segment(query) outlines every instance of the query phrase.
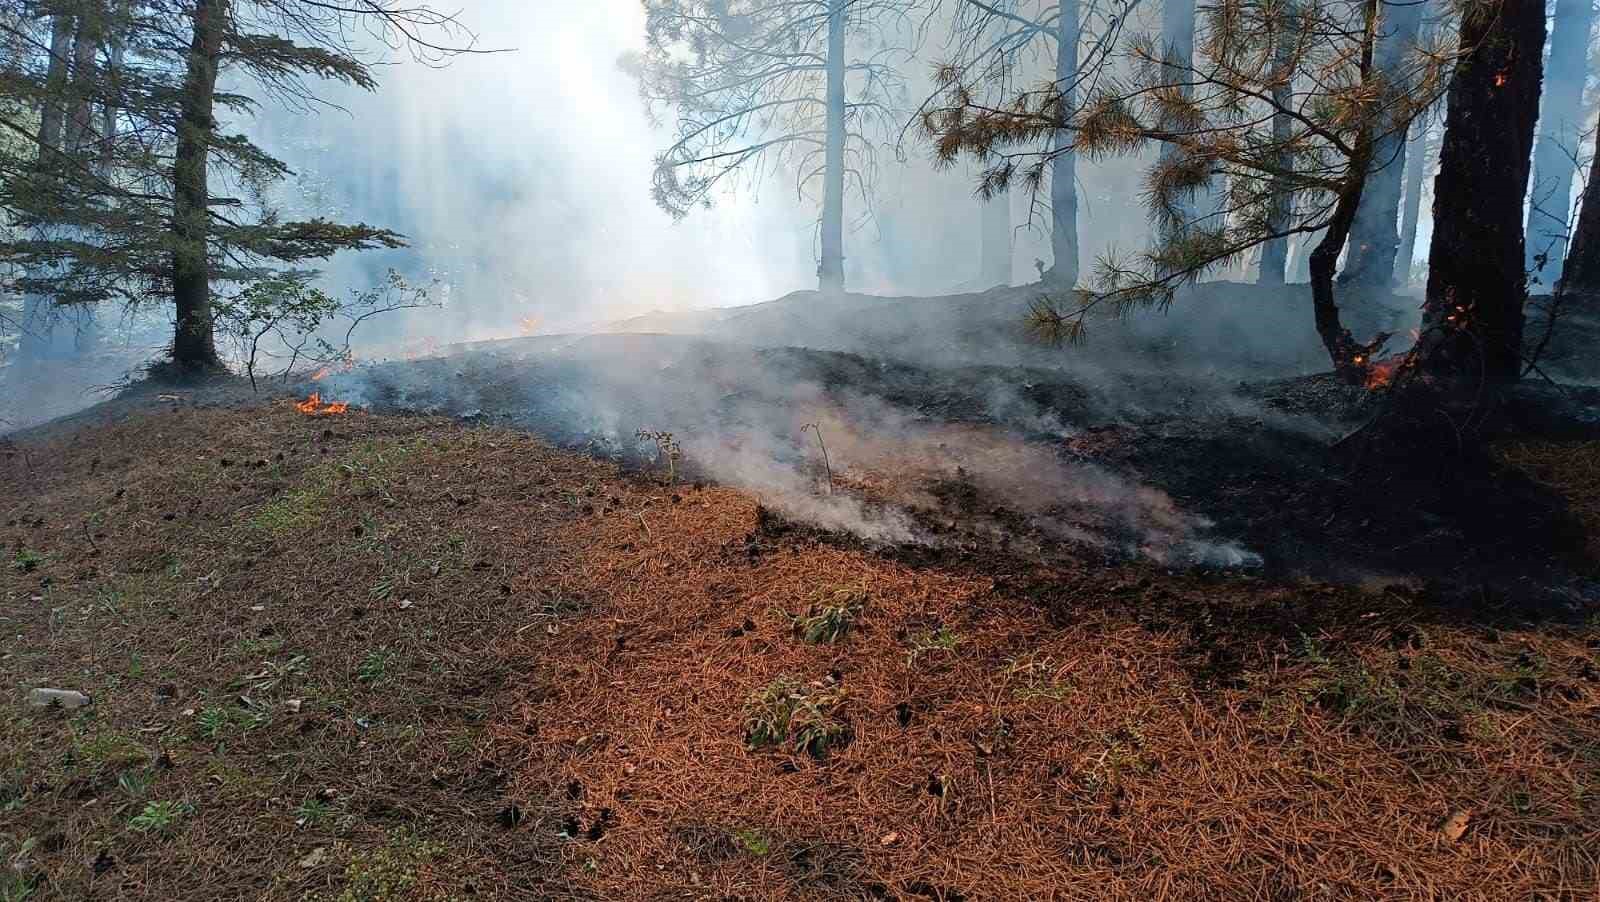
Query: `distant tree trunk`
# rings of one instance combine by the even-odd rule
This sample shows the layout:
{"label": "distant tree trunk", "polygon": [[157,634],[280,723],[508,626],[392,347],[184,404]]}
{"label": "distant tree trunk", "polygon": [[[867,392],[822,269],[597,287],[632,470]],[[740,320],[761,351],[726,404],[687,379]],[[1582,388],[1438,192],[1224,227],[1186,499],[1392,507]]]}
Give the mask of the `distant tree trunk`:
{"label": "distant tree trunk", "polygon": [[1582,103],[1590,35],[1594,16],[1593,0],[1557,0],[1554,19],[1551,25],[1547,85],[1540,114],[1528,216],[1525,268],[1534,281],[1554,286],[1561,279],[1562,262],[1570,224],[1572,190],[1584,128]]}
{"label": "distant tree trunk", "polygon": [[828,19],[827,93],[826,100],[827,114],[824,171],[824,197],[821,225],[821,258],[819,270],[819,289],[824,292],[838,293],[844,290],[843,249],[843,210],[846,126],[845,69],[845,18],[850,0],[830,0]]}
{"label": "distant tree trunk", "polygon": [[1425,183],[1433,167],[1433,143],[1429,138],[1430,129],[1424,119],[1418,118],[1411,127],[1413,133],[1408,145],[1406,178],[1400,242],[1395,265],[1395,282],[1401,286],[1410,285],[1412,268],[1414,264],[1421,209],[1421,196]]}
{"label": "distant tree trunk", "polygon": [[[1195,77],[1191,71],[1194,49],[1195,25],[1195,0],[1164,0],[1162,11],[1161,33],[1163,58],[1166,63],[1165,77],[1180,84],[1179,90],[1186,99],[1193,91],[1187,84]],[[1181,211],[1180,234],[1196,219],[1197,200],[1192,198],[1178,206]],[[1176,145],[1169,143],[1164,145],[1161,155],[1165,158],[1181,152]]]}
{"label": "distant tree trunk", "polygon": [[78,155],[93,141],[93,108],[91,102],[99,75],[95,64],[100,46],[102,24],[98,10],[85,3],[85,14],[78,17],[72,52],[72,71],[69,91],[71,100],[65,126],[64,149]]}
{"label": "distant tree trunk", "polygon": [[220,366],[214,339],[208,252],[208,172],[209,146],[215,130],[214,103],[219,60],[230,0],[194,0],[192,41],[186,70],[174,162],[173,287],[176,310],[176,327],[172,353],[173,361],[185,369],[206,369]]}
{"label": "distant tree trunk", "polygon": [[1561,284],[1562,290],[1567,293],[1585,296],[1584,305],[1595,310],[1594,297],[1600,297],[1600,151],[1591,160],[1589,175],[1580,202],[1580,211],[1567,251]]}
{"label": "distant tree trunk", "polygon": [[1384,87],[1381,104],[1386,108],[1374,139],[1372,166],[1352,228],[1346,266],[1340,280],[1367,289],[1388,288],[1392,283],[1400,237],[1397,230],[1407,150],[1405,128],[1397,128],[1386,113],[1409,86],[1403,83],[1406,53],[1415,43],[1424,8],[1421,2],[1383,3],[1378,37],[1374,50],[1373,67]]}
{"label": "distant tree trunk", "polygon": [[[1272,93],[1274,106],[1280,110],[1289,110],[1292,104],[1294,49],[1289,29],[1280,23],[1275,27],[1272,35],[1274,60],[1274,82]],[[1263,285],[1283,285],[1287,277],[1289,238],[1285,236],[1269,240],[1262,246],[1257,281]],[[1272,209],[1268,227],[1274,232],[1282,232],[1290,226],[1293,207],[1293,198],[1287,178],[1278,178],[1272,185]],[[1283,149],[1278,155],[1278,165],[1285,171],[1290,170],[1292,163],[1291,155],[1287,148],[1293,136],[1293,120],[1288,112],[1275,112],[1272,121],[1273,144]]]}
{"label": "distant tree trunk", "polygon": [[[46,75],[46,98],[41,110],[38,134],[37,167],[44,174],[64,163],[57,156],[62,147],[67,108],[65,101],[70,80],[72,41],[76,21],[71,15],[57,14],[51,20],[50,58]],[[54,298],[39,294],[29,294],[24,297],[22,331],[18,355],[25,360],[37,360],[47,355],[51,348],[56,314]]]}
{"label": "distant tree trunk", "polygon": [[107,29],[108,51],[107,80],[107,95],[114,99],[102,105],[100,130],[102,139],[101,167],[109,175],[114,152],[114,145],[118,135],[119,102],[122,98],[123,80],[126,50],[126,33],[131,17],[131,0],[120,0],[116,17]]}
{"label": "distant tree trunk", "polygon": [[981,215],[981,255],[979,279],[980,289],[1011,285],[1013,224],[1011,220],[1009,191],[999,191],[983,204]]}
{"label": "distant tree trunk", "polygon": [[[1064,152],[1054,157],[1051,164],[1052,266],[1044,275],[1045,281],[1067,288],[1075,286],[1080,274],[1080,253],[1077,226],[1076,159],[1074,153]],[[1062,118],[1070,117],[1075,106],[1075,82],[1078,76],[1080,27],[1079,0],[1059,0],[1058,10],[1055,76],[1058,89],[1062,92]],[[1057,130],[1055,141],[1058,149],[1069,145],[1071,141],[1067,130]]]}
{"label": "distant tree trunk", "polygon": [[1525,300],[1523,214],[1541,86],[1545,21],[1543,0],[1504,0],[1473,9],[1461,21],[1460,46],[1470,50],[1457,61],[1449,88],[1447,117],[1436,184],[1430,267],[1417,365],[1424,385],[1441,393],[1445,406],[1474,413],[1501,387],[1520,377]]}

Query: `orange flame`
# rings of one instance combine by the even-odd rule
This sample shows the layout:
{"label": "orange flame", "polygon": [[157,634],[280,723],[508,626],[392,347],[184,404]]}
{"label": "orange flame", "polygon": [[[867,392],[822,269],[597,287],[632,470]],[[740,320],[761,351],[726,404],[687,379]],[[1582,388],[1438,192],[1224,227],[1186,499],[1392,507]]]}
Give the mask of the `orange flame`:
{"label": "orange flame", "polygon": [[539,330],[541,323],[539,318],[531,316],[525,316],[519,320],[519,326],[522,335],[527,336],[535,335]]}
{"label": "orange flame", "polygon": [[329,367],[323,366],[316,371],[309,377],[312,382],[321,380],[330,374],[330,370]]}
{"label": "orange flame", "polygon": [[1366,376],[1365,385],[1367,390],[1376,390],[1390,384],[1404,360],[1400,356],[1386,360],[1374,361],[1371,365]]}
{"label": "orange flame", "polygon": [[324,404],[319,393],[313,392],[305,401],[295,404],[295,408],[303,414],[313,416],[322,416],[343,414],[347,412],[349,408],[346,402],[332,402]]}
{"label": "orange flame", "polygon": [[1508,81],[1508,76],[1504,73],[1497,73],[1493,79],[1495,87],[1504,87]]}

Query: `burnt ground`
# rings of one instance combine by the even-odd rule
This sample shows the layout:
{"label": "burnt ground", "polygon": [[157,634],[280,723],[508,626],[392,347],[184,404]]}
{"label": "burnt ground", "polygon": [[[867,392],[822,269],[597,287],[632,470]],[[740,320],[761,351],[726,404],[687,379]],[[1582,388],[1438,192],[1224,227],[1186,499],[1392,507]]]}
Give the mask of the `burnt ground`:
{"label": "burnt ground", "polygon": [[[1557,612],[1600,593],[1581,559],[1584,533],[1565,500],[1492,457],[1463,459],[1441,438],[1439,451],[1399,462],[1341,439],[1372,419],[1383,397],[1315,375],[1249,383],[1145,370],[1107,371],[1096,364],[1054,368],[986,365],[930,366],[836,351],[741,346],[699,337],[616,334],[517,340],[465,347],[446,357],[371,366],[325,381],[327,392],[380,411],[437,413],[529,430],[558,445],[637,466],[649,466],[657,449],[635,437],[635,429],[668,429],[687,447],[682,465],[692,477],[769,488],[745,476],[749,444],[760,444],[762,462],[790,472],[814,469],[816,453],[801,425],[822,417],[857,445],[868,439],[926,448],[939,462],[910,472],[899,457],[866,448],[849,463],[872,476],[852,492],[911,512],[920,538],[947,547],[1076,556],[1091,550],[1112,560],[1143,556],[1150,542],[1133,518],[1092,503],[1038,503],[983,475],[999,442],[1029,449],[1021,469],[1059,466],[1061,481],[1072,482],[1079,466],[1164,493],[1184,514],[1210,522],[1155,559],[1174,566],[1258,566],[1277,578],[1424,580],[1475,604],[1538,604]],[[1506,429],[1501,446],[1550,439],[1579,440],[1600,436],[1600,399],[1592,389],[1528,385],[1527,416]],[[1241,545],[1261,560],[1187,550],[1201,540]],[[1078,529],[1102,541],[1077,542]]]}
{"label": "burnt ground", "polygon": [[[550,446],[519,431],[419,415],[301,416],[288,402],[183,404],[155,397],[146,409],[18,440],[19,454],[0,458],[0,673],[12,697],[0,710],[0,887],[9,899],[799,899],[1590,898],[1600,886],[1600,618],[1459,605],[1418,581],[1325,582],[1256,572],[1185,570],[1065,546],[1050,559],[967,542],[884,546],[784,519],[733,487],[691,485]],[[1568,501],[1592,543],[1600,533],[1600,442],[1520,442],[1500,460]],[[30,710],[21,695],[37,686],[85,690],[95,701],[85,710]],[[950,506],[975,501],[960,481],[937,490]]]}
{"label": "burnt ground", "polygon": [[[846,350],[765,348],[703,337],[612,336],[500,342],[333,376],[314,387],[369,409],[314,418],[229,380],[180,388],[145,385],[75,419],[12,436],[0,456],[0,672],[14,698],[0,710],[0,896],[8,899],[798,899],[1589,898],[1600,890],[1600,625],[1588,576],[1600,565],[1600,452],[1587,393],[1529,386],[1542,400],[1470,469],[1443,455],[1378,479],[1333,442],[1368,419],[1376,399],[1302,374],[1242,385],[1230,373],[1120,366],[1099,355],[1068,366],[867,358]],[[29,709],[22,695],[41,686],[84,690],[95,702],[84,710]],[[638,428],[673,430],[684,455],[670,474]],[[838,472],[827,477],[801,426],[821,423]],[[1222,567],[1232,540],[1263,556]]]}

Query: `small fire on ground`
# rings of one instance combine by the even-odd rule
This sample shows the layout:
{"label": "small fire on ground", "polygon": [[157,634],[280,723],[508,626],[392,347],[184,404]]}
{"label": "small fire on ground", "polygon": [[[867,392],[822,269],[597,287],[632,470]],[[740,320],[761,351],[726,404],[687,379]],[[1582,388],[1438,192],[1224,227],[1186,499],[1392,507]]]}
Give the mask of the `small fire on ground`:
{"label": "small fire on ground", "polygon": [[335,402],[323,403],[320,393],[313,392],[305,401],[297,403],[294,407],[301,413],[312,416],[320,416],[344,414],[348,411],[348,404],[344,402]]}

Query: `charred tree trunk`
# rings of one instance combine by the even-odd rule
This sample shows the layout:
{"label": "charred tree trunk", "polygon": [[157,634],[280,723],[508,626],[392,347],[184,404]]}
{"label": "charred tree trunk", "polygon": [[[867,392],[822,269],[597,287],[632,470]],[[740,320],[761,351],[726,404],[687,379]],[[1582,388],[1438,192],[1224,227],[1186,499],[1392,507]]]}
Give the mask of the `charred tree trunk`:
{"label": "charred tree trunk", "polygon": [[1444,408],[1473,416],[1483,411],[1498,389],[1520,378],[1526,291],[1523,216],[1540,94],[1545,23],[1543,0],[1501,0],[1470,8],[1462,22],[1460,44],[1469,50],[1457,61],[1448,93],[1448,111],[1435,190],[1434,227],[1421,339],[1415,364],[1421,385],[1438,394]]}
{"label": "charred tree trunk", "polygon": [[[1320,241],[1309,255],[1309,272],[1317,331],[1330,357],[1335,373],[1341,380],[1351,384],[1363,384],[1371,370],[1371,358],[1388,340],[1389,335],[1381,334],[1364,346],[1343,325],[1335,294],[1335,279],[1339,258],[1348,240],[1361,205],[1374,153],[1373,123],[1363,123],[1356,134],[1345,183],[1340,190],[1332,217]],[[1364,80],[1372,77],[1380,0],[1369,0],[1365,5],[1365,28],[1367,37],[1362,46],[1361,71]]]}
{"label": "charred tree trunk", "polygon": [[1584,307],[1595,309],[1594,297],[1600,296],[1600,152],[1596,152],[1591,162],[1589,174],[1580,203],[1580,211],[1567,252],[1560,289],[1565,294],[1582,296]]}
{"label": "charred tree trunk", "polygon": [[1534,281],[1552,285],[1560,281],[1570,222],[1572,190],[1584,128],[1582,103],[1589,43],[1594,14],[1592,0],[1558,0],[1550,32],[1549,75],[1540,114],[1528,216],[1525,268]]}
{"label": "charred tree trunk", "polygon": [[1009,191],[998,191],[984,203],[981,215],[981,254],[979,280],[981,289],[1010,285],[1012,270],[1012,228]]}
{"label": "charred tree trunk", "polygon": [[[1072,143],[1068,131],[1057,130],[1055,143],[1058,153],[1051,162],[1052,266],[1044,275],[1046,282],[1066,288],[1074,287],[1079,279],[1080,253],[1077,226],[1076,155],[1062,150]],[[1070,117],[1075,106],[1075,82],[1078,76],[1080,27],[1079,0],[1059,0],[1055,76],[1057,87],[1061,94],[1061,116],[1063,121]]]}
{"label": "charred tree trunk", "polygon": [[1425,120],[1420,119],[1413,123],[1413,135],[1408,146],[1405,196],[1402,217],[1400,244],[1395,265],[1395,282],[1401,286],[1409,285],[1412,280],[1411,274],[1414,263],[1421,211],[1421,193],[1433,167],[1433,143],[1429,138],[1429,129]]}
{"label": "charred tree trunk", "polygon": [[824,195],[821,224],[821,259],[819,269],[819,289],[826,293],[838,293],[844,290],[843,249],[843,210],[846,126],[845,69],[845,19],[849,0],[830,0],[828,16],[828,37]]}
{"label": "charred tree trunk", "polygon": [[214,339],[208,250],[209,202],[208,174],[209,146],[215,130],[214,107],[217,74],[230,0],[197,0],[192,15],[193,32],[184,85],[174,165],[173,288],[176,307],[176,327],[172,353],[173,361],[184,369],[206,369],[220,366]]}
{"label": "charred tree trunk", "polygon": [[[1292,139],[1293,121],[1288,111],[1292,104],[1293,75],[1292,66],[1294,55],[1290,29],[1281,23],[1273,31],[1274,79],[1272,95],[1274,105],[1277,109],[1272,120],[1273,144],[1284,149],[1278,155],[1278,167],[1287,172],[1293,165],[1287,147]],[[1287,277],[1289,238],[1285,235],[1268,240],[1262,247],[1257,282],[1264,285],[1283,285]],[[1273,205],[1268,226],[1273,233],[1284,233],[1290,225],[1293,207],[1291,186],[1286,178],[1276,178],[1271,188]]]}
{"label": "charred tree trunk", "polygon": [[1397,229],[1406,157],[1406,122],[1394,122],[1389,114],[1409,86],[1403,82],[1406,52],[1413,46],[1420,26],[1423,6],[1420,2],[1383,3],[1372,67],[1379,83],[1382,109],[1373,144],[1371,168],[1352,227],[1349,252],[1341,281],[1367,289],[1386,289],[1391,286],[1400,238]]}

